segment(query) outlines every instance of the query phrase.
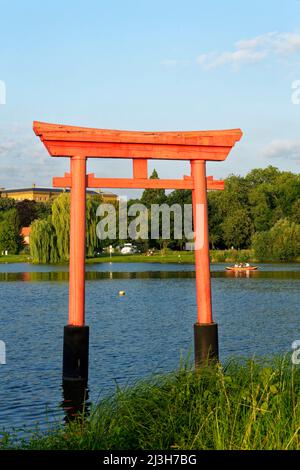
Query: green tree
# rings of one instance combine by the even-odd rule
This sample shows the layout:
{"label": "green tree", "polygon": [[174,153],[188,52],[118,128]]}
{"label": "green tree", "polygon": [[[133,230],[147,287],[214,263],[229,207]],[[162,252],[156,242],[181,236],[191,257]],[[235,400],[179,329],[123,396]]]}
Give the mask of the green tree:
{"label": "green tree", "polygon": [[263,183],[258,186],[251,189],[249,193],[250,211],[254,224],[255,230],[260,231],[265,231],[269,229],[276,220],[274,222],[274,211],[276,207],[277,201],[276,203],[277,197],[275,188],[269,183]]}
{"label": "green tree", "polygon": [[238,209],[231,214],[227,216],[222,224],[223,234],[223,238],[228,248],[232,246],[236,248],[242,248],[247,247],[250,242],[253,231],[253,227],[252,222],[250,218],[246,209]]}
{"label": "green tree", "polygon": [[211,247],[213,250],[216,249],[216,246],[220,240],[220,236],[218,234],[214,233],[210,233],[209,236],[209,240]]}
{"label": "green tree", "polygon": [[[148,231],[149,247],[160,247],[162,244],[162,240],[151,240],[151,204],[158,204],[160,205],[166,202],[167,198],[164,189],[145,189],[139,202],[145,205],[148,209],[148,227],[149,233]],[[158,172],[154,169],[149,179],[159,179]],[[160,214],[160,220],[159,224],[160,228],[160,234],[161,232],[162,222],[162,218]]]}
{"label": "green tree", "polygon": [[103,201],[100,195],[94,196],[88,196],[86,203],[86,255],[90,257],[94,256],[96,249],[100,247],[100,241],[97,236],[96,230],[98,221],[97,222],[96,212],[99,205]]}
{"label": "green tree", "polygon": [[[146,207],[150,208],[152,203],[153,204],[161,204],[165,202],[166,202],[166,197],[165,190],[163,189],[145,189],[142,195],[141,199],[141,203],[143,203]],[[154,169],[150,177],[150,179],[159,179],[157,171]]]}
{"label": "green tree", "polygon": [[[166,202],[170,207],[176,204],[181,207],[182,219],[182,225],[184,221],[185,211],[189,210],[187,205],[191,205],[192,201],[192,194],[191,190],[174,190],[166,197]],[[174,234],[174,214],[171,210],[170,216],[171,238],[167,245],[165,247],[169,247],[172,249],[183,250],[184,244],[188,241],[183,230],[182,237],[181,239],[175,239]]]}
{"label": "green tree", "polygon": [[52,205],[53,201],[51,200],[50,200],[46,202],[36,202],[36,218],[41,219],[47,219],[52,213]]}
{"label": "green tree", "polygon": [[264,169],[253,169],[245,178],[248,182],[250,186],[249,195],[249,200],[251,211],[251,216],[253,220],[256,231],[267,231],[279,220],[288,217],[292,218],[293,214],[293,205],[300,197],[300,177],[290,172],[282,172],[274,167],[270,166]]}
{"label": "green tree", "polygon": [[[52,214],[46,219],[38,219],[33,222],[30,240],[30,246],[32,255],[35,262],[48,262],[65,261],[69,259],[70,229],[70,193],[61,193],[54,201],[52,207]],[[102,200],[101,196],[87,196],[86,211],[86,250],[87,256],[93,256],[96,249],[101,244],[97,237],[96,230],[97,221],[96,218],[96,211],[99,204]],[[43,236],[46,240],[42,240]]]}
{"label": "green tree", "polygon": [[55,231],[56,235],[56,240],[59,258],[61,260],[69,260],[69,251],[70,229],[70,194],[66,193],[61,193],[54,201],[52,207],[52,212],[51,221]]}
{"label": "green tree", "polygon": [[272,259],[271,240],[269,231],[260,231],[262,232],[257,232],[253,234],[252,240],[252,244],[251,246],[254,251],[255,256],[258,260],[263,261],[269,261]]}
{"label": "green tree", "polygon": [[286,218],[280,220],[268,231],[255,234],[252,241],[252,246],[257,257],[262,260],[271,260],[290,261],[296,259],[300,254],[300,225],[298,225]]}
{"label": "green tree", "polygon": [[[220,191],[209,191],[208,194],[208,212],[209,232],[209,236],[211,245],[213,249],[220,248],[224,245],[222,223],[224,219],[224,214],[220,203],[222,195]],[[228,212],[226,210],[226,215]]]}
{"label": "green tree", "polygon": [[166,201],[169,205],[178,204],[183,208],[185,204],[191,204],[192,202],[192,194],[191,190],[178,190],[178,189],[173,191],[166,197]]}
{"label": "green tree", "polygon": [[278,259],[284,261],[292,260],[300,255],[300,226],[292,222],[287,219],[283,219],[278,221],[270,231],[270,236],[272,251],[272,259]]}
{"label": "green tree", "polygon": [[37,218],[36,203],[35,201],[29,200],[23,200],[16,203],[16,209],[18,213],[21,228],[22,227],[27,227]]}
{"label": "green tree", "polygon": [[277,168],[270,165],[266,168],[260,169],[261,168],[251,170],[246,176],[245,179],[251,188],[252,187],[257,187],[257,186],[265,183],[273,185],[281,174],[278,168]]}
{"label": "green tree", "polygon": [[39,219],[34,221],[31,226],[30,243],[30,252],[34,263],[55,263],[60,261],[60,257],[58,248],[57,243],[57,236],[54,227],[52,223],[51,218],[47,219]]}
{"label": "green tree", "polygon": [[300,198],[296,200],[295,200],[292,206],[291,211],[291,220],[297,224],[300,224]]}
{"label": "green tree", "polygon": [[276,183],[277,189],[277,196],[278,202],[277,204],[282,216],[281,218],[289,217],[293,217],[293,212],[296,202],[300,200],[300,175],[296,175],[289,172],[282,172]]}
{"label": "green tree", "polygon": [[20,234],[20,225],[19,218],[17,210],[14,208],[10,209],[3,214],[1,223],[0,224],[0,250],[3,251],[7,250],[10,254],[17,254],[23,246],[23,242],[22,238]]}
{"label": "green tree", "polygon": [[6,211],[15,207],[15,200],[11,198],[1,197],[0,198],[0,213]]}
{"label": "green tree", "polygon": [[11,226],[9,226],[2,222],[0,225],[0,251],[6,251],[6,250],[11,254],[16,254],[19,252],[20,246],[20,240],[18,236],[17,238],[14,230],[13,230]]}

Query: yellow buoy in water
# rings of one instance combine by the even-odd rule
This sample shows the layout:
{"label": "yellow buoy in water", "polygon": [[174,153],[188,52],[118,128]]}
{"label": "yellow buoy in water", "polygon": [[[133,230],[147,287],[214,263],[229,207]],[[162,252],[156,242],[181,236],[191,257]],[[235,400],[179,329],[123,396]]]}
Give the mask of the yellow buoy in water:
{"label": "yellow buoy in water", "polygon": [[125,291],[121,291],[123,290],[119,291],[119,296],[124,296],[125,295]]}

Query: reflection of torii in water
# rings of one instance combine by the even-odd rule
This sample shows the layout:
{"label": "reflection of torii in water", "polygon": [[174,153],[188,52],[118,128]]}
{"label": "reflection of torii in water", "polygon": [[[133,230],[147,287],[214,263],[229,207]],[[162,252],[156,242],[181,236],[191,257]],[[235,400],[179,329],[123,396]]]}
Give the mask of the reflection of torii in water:
{"label": "reflection of torii in water", "polygon": [[[195,338],[195,360],[197,365],[209,357],[218,357],[217,326],[212,317],[209,251],[207,189],[223,189],[224,181],[216,181],[211,177],[206,178],[206,161],[220,161],[225,160],[233,146],[242,136],[240,129],[215,131],[171,132],[144,132],[97,129],[34,122],[33,129],[43,142],[51,156],[60,157],[70,157],[71,171],[63,177],[54,178],[53,183],[56,187],[71,187],[70,263],[69,308],[69,322],[64,331],[64,378],[77,379],[81,378],[87,380],[88,370],[88,327],[84,324],[85,286],[85,228],[86,188],[137,188],[192,189],[193,214],[195,234],[195,261],[196,279],[197,321],[194,326]],[[86,158],[128,158],[133,160],[133,178],[97,178],[92,174],[86,175]],[[190,160],[192,174],[181,179],[148,179],[147,163],[148,159],[169,160]]]}

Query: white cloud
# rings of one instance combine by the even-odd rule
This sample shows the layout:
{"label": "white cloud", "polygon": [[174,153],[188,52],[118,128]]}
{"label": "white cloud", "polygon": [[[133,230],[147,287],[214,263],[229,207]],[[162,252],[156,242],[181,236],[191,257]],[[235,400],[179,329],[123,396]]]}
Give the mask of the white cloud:
{"label": "white cloud", "polygon": [[234,65],[247,64],[251,64],[259,62],[263,60],[266,56],[266,51],[255,51],[250,49],[244,48],[246,49],[239,49],[233,52],[224,52],[220,54],[213,53],[207,54],[203,54],[197,58],[197,62],[201,65],[206,69],[210,69],[218,67],[223,65],[230,64]]}
{"label": "white cloud", "polygon": [[270,32],[245,40],[240,40],[236,42],[233,50],[219,53],[215,52],[211,52],[202,54],[197,58],[197,62],[205,69],[211,69],[228,64],[229,65],[238,66],[244,64],[251,64],[258,63],[272,56],[279,57],[289,56],[300,52],[300,34],[288,32],[282,33],[274,32]]}
{"label": "white cloud", "polygon": [[300,34],[294,33],[281,33],[283,34],[278,34],[274,39],[274,45],[276,49],[276,52],[280,54],[287,55],[296,53],[300,52]]}
{"label": "white cloud", "polygon": [[291,160],[289,159],[296,160],[300,160],[300,140],[287,140],[289,139],[281,140],[280,139],[271,141],[263,150],[262,153],[264,157],[271,158],[281,158]]}
{"label": "white cloud", "polygon": [[31,129],[20,126],[12,126],[2,126],[0,130],[0,187],[10,188],[24,186],[30,186],[34,183],[45,186],[52,185],[52,177],[62,175],[66,169],[67,159],[55,159],[50,157],[43,145],[35,135]]}

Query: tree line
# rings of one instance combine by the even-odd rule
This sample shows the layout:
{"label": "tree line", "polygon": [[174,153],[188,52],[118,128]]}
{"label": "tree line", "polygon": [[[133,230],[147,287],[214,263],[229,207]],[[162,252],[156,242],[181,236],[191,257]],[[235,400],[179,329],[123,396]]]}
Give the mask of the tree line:
{"label": "tree line", "polygon": [[[263,169],[254,169],[245,176],[231,175],[225,179],[225,189],[221,191],[208,191],[208,201],[210,243],[211,249],[253,249],[256,257],[261,260],[292,260],[300,256],[300,175],[285,171],[270,166]],[[18,253],[23,247],[20,228],[31,225],[30,249],[34,262],[57,262],[67,260],[69,256],[69,228],[70,197],[68,193],[64,193],[48,203],[39,203],[32,201],[15,202],[11,199],[0,199],[0,251],[7,250],[12,253]],[[88,195],[86,224],[87,236],[87,256],[93,256],[95,252],[109,245],[120,245],[128,240],[98,240],[96,233],[98,219],[96,215],[97,208],[102,200],[100,195]],[[140,199],[130,199],[128,206],[137,202],[143,203],[149,210],[151,216],[151,204],[178,204],[183,208],[184,204],[191,204],[191,190],[177,190],[167,193],[162,189],[145,189]],[[175,240],[171,231],[171,240],[136,240],[142,251],[152,247],[160,248],[165,247],[182,250],[187,239]],[[158,178],[158,173],[154,170],[150,178]]]}
{"label": "tree line", "polygon": [[[269,166],[263,169],[253,169],[245,176],[231,175],[225,179],[225,189],[221,191],[208,191],[209,232],[210,244],[211,249],[225,250],[230,248],[239,249],[253,249],[255,256],[260,260],[292,260],[300,256],[300,175],[285,171],[281,171],[275,167]],[[152,190],[144,190],[141,201],[150,208],[151,203],[161,203],[185,205],[191,203],[192,198],[190,190],[176,190],[166,195],[164,190]],[[184,239],[182,240],[170,240],[169,247],[176,249],[182,249]],[[152,177],[158,177],[156,171]]]}

